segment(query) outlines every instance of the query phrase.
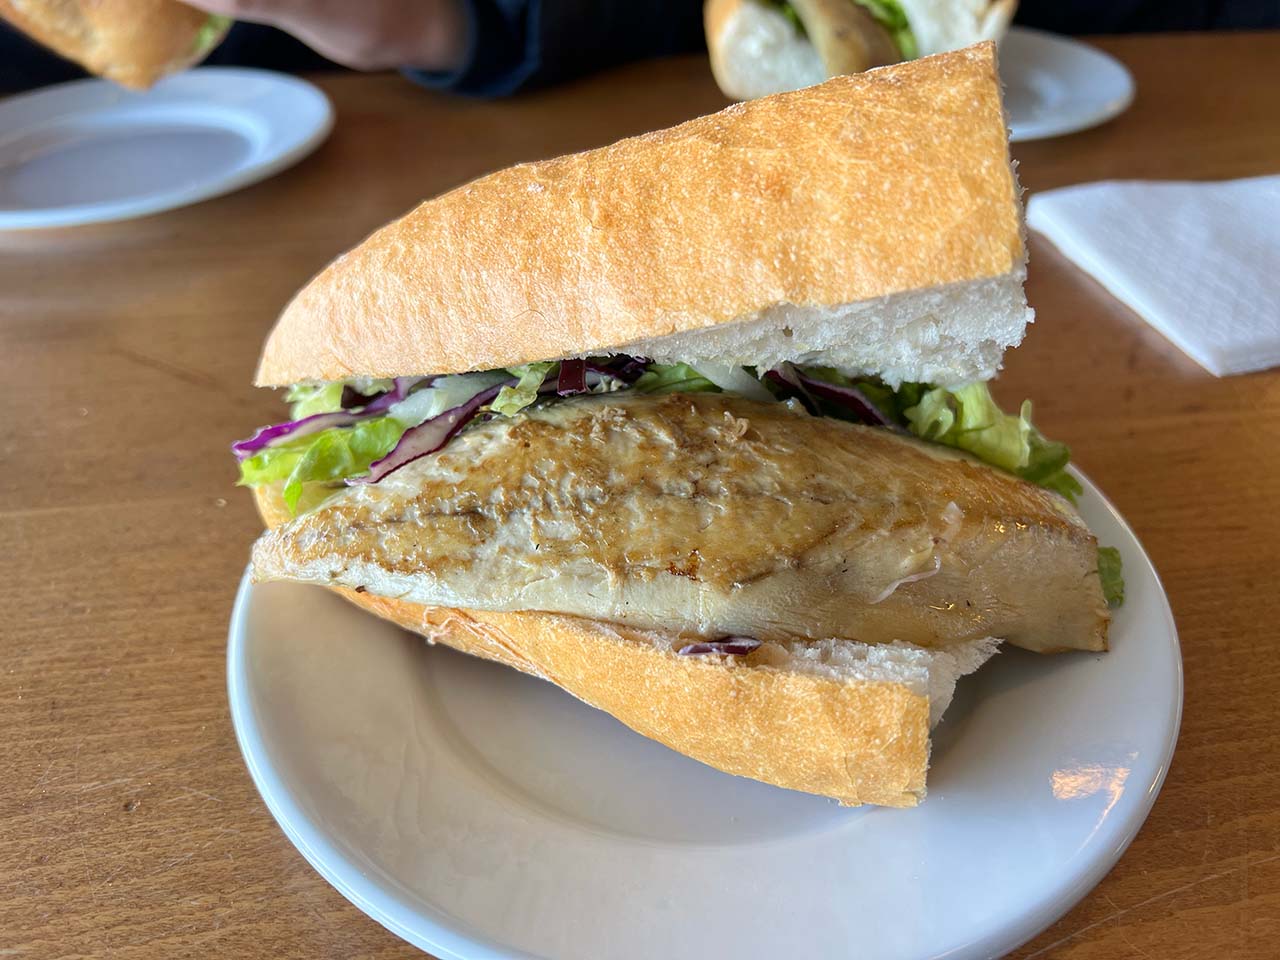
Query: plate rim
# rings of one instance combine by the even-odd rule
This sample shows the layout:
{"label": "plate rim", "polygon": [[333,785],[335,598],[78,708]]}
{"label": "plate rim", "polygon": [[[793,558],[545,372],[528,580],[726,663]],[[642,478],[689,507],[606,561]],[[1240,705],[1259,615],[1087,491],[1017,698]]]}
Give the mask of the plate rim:
{"label": "plate rim", "polygon": [[[1076,875],[1057,900],[1045,902],[1039,911],[1024,913],[1022,923],[1012,920],[969,945],[967,949],[982,951],[992,957],[1001,956],[1022,946],[1047,929],[1070,911],[1111,872],[1145,825],[1164,786],[1180,736],[1185,696],[1184,666],[1180,639],[1168,594],[1158,570],[1140,539],[1116,506],[1083,470],[1071,463],[1066,469],[1098,500],[1100,505],[1123,530],[1137,549],[1158,590],[1163,623],[1173,647],[1173,683],[1172,714],[1167,720],[1168,731],[1160,758],[1159,768],[1141,803],[1141,815],[1123,829],[1118,840],[1104,856],[1098,857]],[[956,956],[982,955],[957,950]]]}
{"label": "plate rim", "polygon": [[[336,120],[332,101],[320,87],[298,76],[254,67],[202,66],[163,79],[160,83],[179,88],[193,80],[214,76],[238,82],[264,82],[310,100],[320,113],[311,128],[284,149],[255,160],[194,187],[168,190],[160,194],[81,204],[27,208],[0,207],[0,232],[53,229],[136,219],[192,205],[232,193],[269,178],[294,165],[315,151],[330,136]],[[138,92],[123,90],[110,81],[91,77],[48,86],[0,100],[0,117],[8,107],[22,109],[43,98],[62,98],[74,91],[82,91],[90,101],[80,110],[68,110],[58,116],[91,116],[99,110],[133,99],[144,99],[151,91]],[[242,103],[227,108],[242,113],[253,109]],[[211,129],[228,130],[225,124],[200,124]]]}
{"label": "plate rim", "polygon": [[[401,939],[444,960],[549,960],[542,955],[494,940],[431,905],[409,906],[379,882],[371,879],[350,858],[327,839],[315,822],[303,811],[275,771],[258,761],[268,755],[241,669],[246,664],[247,622],[254,587],[248,566],[238,586],[229,626],[227,658],[227,683],[231,718],[237,742],[251,779],[276,823],[316,872],[354,906]],[[948,958],[999,956],[1026,943],[1070,911],[1112,870],[1144,826],[1165,783],[1180,734],[1184,702],[1184,669],[1180,640],[1165,585],[1144,546],[1112,501],[1074,465],[1067,469],[1080,480],[1105,512],[1123,529],[1140,556],[1158,592],[1163,635],[1171,645],[1173,691],[1171,715],[1165,718],[1167,733],[1159,755],[1159,769],[1139,801],[1133,820],[1116,826],[1118,833],[1109,847],[1083,865],[1064,887],[1045,897],[1034,909],[1000,919],[968,942],[955,945]],[[359,876],[359,886],[350,880]]]}
{"label": "plate rim", "polygon": [[[406,942],[437,955],[442,960],[548,960],[531,953],[516,951],[475,931],[457,932],[440,911],[432,910],[430,920],[436,939],[422,938],[406,920],[405,913],[420,920],[424,913],[401,902],[394,894],[366,878],[362,869],[330,841],[300,806],[274,770],[260,761],[267,753],[252,702],[245,689],[245,679],[236,668],[243,663],[247,633],[246,626],[253,587],[250,568],[246,568],[240,580],[232,610],[228,641],[226,680],[232,725],[242,760],[263,803],[288,840],[318,874],[357,909]],[[359,876],[368,889],[360,889],[345,877]]]}
{"label": "plate rim", "polygon": [[[1031,27],[1014,25],[1009,30],[1001,45],[1011,36],[1021,36],[1035,41],[1053,44],[1077,54],[1084,53],[1088,56],[1100,58],[1119,71],[1125,82],[1125,90],[1119,97],[1100,106],[1090,113],[1083,113],[1071,120],[1047,120],[1017,124],[1009,117],[1009,139],[1011,143],[1051,139],[1084,131],[1104,124],[1126,112],[1132,105],[1136,96],[1136,81],[1128,67],[1121,60],[1105,50],[1071,36]],[[1008,81],[1002,76],[1002,86],[1008,88]]]}

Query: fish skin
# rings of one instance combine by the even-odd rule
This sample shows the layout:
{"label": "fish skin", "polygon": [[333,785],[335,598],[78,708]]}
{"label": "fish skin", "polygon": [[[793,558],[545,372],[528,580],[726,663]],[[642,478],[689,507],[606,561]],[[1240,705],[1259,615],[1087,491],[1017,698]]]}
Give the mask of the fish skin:
{"label": "fish skin", "polygon": [[353,486],[259,539],[253,553],[254,576],[343,586],[432,606],[493,610],[541,610],[711,638],[737,634],[767,640],[842,638],[877,644],[897,640],[940,649],[991,635],[1039,652],[1105,649],[1109,617],[1097,572],[1097,543],[1072,506],[1060,496],[952,451],[890,432],[723,394],[675,394],[666,396],[606,395],[563,400],[471,426],[441,451],[404,467],[377,484]]}

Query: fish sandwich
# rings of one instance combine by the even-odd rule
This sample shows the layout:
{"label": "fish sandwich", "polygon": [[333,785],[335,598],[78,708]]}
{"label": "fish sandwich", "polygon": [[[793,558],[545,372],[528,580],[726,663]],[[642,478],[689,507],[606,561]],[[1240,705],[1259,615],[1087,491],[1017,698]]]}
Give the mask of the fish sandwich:
{"label": "fish sandwich", "polygon": [[1119,573],[1076,511],[1067,450],[1034,427],[1029,404],[1006,414],[985,386],[1031,318],[1022,290],[1026,262],[1017,186],[1010,162],[992,43],[759,100],[591,152],[512,167],[428,201],[335,261],[296,296],[265,343],[257,383],[286,389],[292,415],[233,448],[270,529],[253,548],[254,577],[320,584],[430,640],[546,678],[646,735],[721,770],[853,803],[911,806],[924,797],[930,733],[960,677],[988,659],[1002,640],[1038,652],[1104,649]]}

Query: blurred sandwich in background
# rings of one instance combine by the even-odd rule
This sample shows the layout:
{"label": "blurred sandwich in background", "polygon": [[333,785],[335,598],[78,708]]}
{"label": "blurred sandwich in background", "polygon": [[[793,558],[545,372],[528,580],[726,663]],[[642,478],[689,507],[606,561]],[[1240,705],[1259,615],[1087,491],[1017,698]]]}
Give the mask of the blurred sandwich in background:
{"label": "blurred sandwich in background", "polygon": [[89,71],[133,89],[145,89],[166,75],[199,63],[220,43],[232,22],[229,18],[211,15],[174,0],[0,0],[0,17],[60,55],[79,64]]}
{"label": "blurred sandwich in background", "polygon": [[817,84],[830,77],[856,73],[875,67],[957,49],[984,40],[999,40],[1006,32],[1017,5],[1016,0],[705,0],[704,24],[713,73],[721,90],[732,99],[745,100]]}

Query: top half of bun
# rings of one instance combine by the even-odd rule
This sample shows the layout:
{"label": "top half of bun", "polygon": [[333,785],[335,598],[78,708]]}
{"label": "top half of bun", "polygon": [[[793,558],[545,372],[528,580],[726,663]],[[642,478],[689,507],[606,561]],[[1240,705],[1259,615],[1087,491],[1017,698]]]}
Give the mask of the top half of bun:
{"label": "top half of bun", "polygon": [[1030,316],[1023,296],[1024,254],[1018,189],[1010,161],[993,43],[837,79],[807,89],[735,105],[715,114],[589,152],[508,168],[427,201],[332,263],[293,299],[266,343],[256,381],[265,386],[352,377],[462,372],[593,353],[626,352],[661,360],[771,366],[783,360],[824,364],[898,380],[958,383],[992,376],[1006,347],[1019,341]]}

